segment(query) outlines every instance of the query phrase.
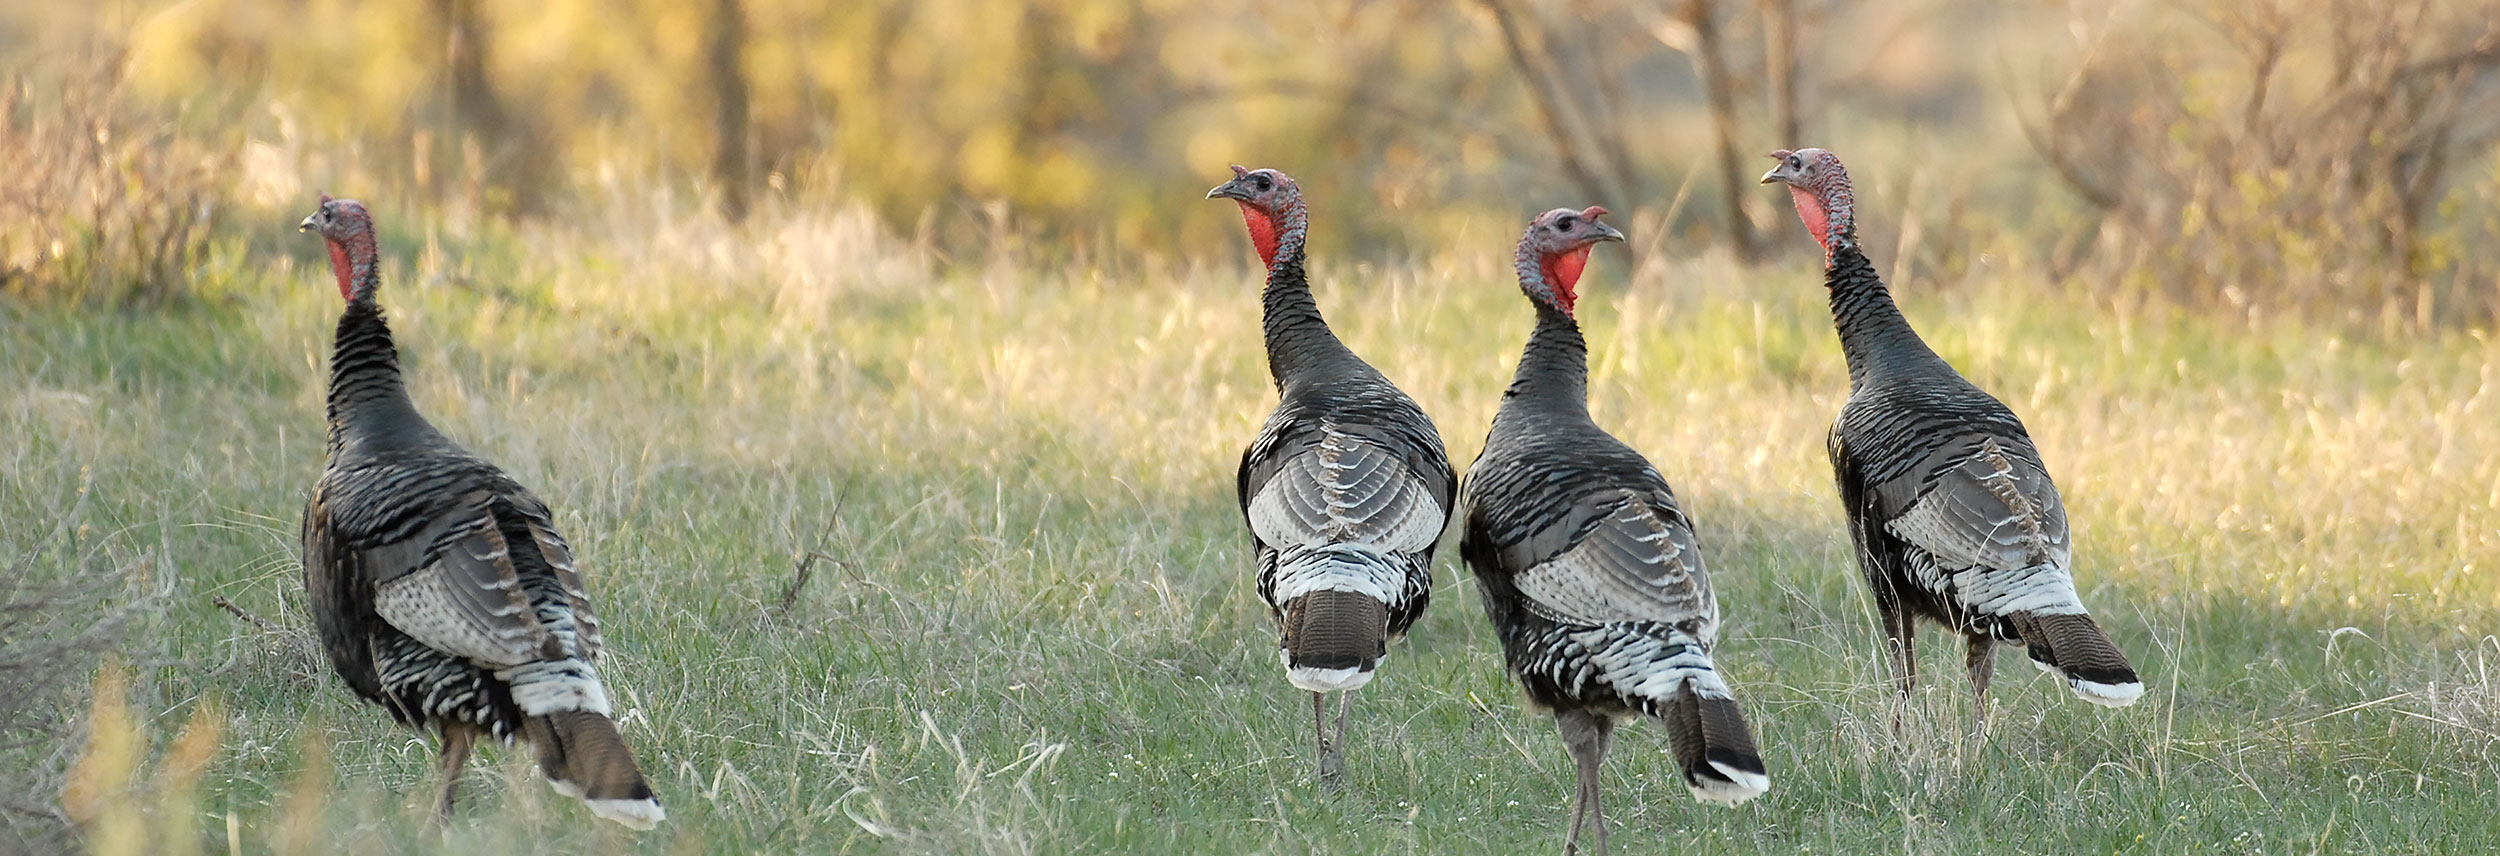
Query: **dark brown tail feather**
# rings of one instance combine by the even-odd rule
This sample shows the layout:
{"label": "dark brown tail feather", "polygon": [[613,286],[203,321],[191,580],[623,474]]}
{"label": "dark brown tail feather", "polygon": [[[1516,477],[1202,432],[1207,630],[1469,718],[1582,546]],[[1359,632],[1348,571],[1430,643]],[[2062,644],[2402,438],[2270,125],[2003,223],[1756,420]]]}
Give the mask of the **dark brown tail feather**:
{"label": "dark brown tail feather", "polygon": [[2014,622],[2035,664],[2066,679],[2076,695],[2097,704],[2113,707],[2131,705],[2143,692],[2141,680],[2126,658],[2088,615],[2081,614],[2025,615]]}
{"label": "dark brown tail feather", "polygon": [[1678,690],[1657,713],[1668,727],[1671,745],[1687,782],[1697,799],[1731,805],[1741,803],[1768,791],[1768,773],[1739,707],[1733,699],[1699,697],[1689,686]]}
{"label": "dark brown tail feather", "polygon": [[1386,654],[1387,606],[1379,600],[1356,592],[1325,590],[1306,593],[1286,604],[1282,643],[1291,680],[1300,688],[1316,692],[1356,688],[1368,681],[1370,674]]}
{"label": "dark brown tail feather", "polygon": [[543,774],[558,791],[584,800],[596,815],[633,827],[648,829],[666,816],[610,717],[590,711],[563,711],[529,719],[524,729],[524,737],[534,746]]}

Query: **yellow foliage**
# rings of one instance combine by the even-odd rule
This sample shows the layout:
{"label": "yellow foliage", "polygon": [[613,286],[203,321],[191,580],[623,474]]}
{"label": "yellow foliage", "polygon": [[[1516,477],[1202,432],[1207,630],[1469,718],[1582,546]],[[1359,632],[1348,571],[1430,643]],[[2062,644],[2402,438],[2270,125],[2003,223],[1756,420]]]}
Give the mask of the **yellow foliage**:
{"label": "yellow foliage", "polygon": [[[1196,254],[1227,246],[1232,219],[1191,196],[1233,162],[1292,171],[1333,219],[1312,238],[1320,255],[1345,242],[1415,248],[1552,204],[1607,203],[1630,221],[1647,211],[1676,255],[1698,254],[1735,209],[1759,226],[1785,214],[1775,196],[1719,184],[1716,131],[1696,89],[1692,34],[1663,36],[1657,4],[1506,2],[1549,81],[1532,82],[1481,3],[1281,5],[1240,0],[858,0],[644,0],[377,4],[338,0],[187,0],[145,4],[129,28],[54,4],[0,4],[0,29],[46,45],[126,33],[136,88],[166,102],[215,106],[201,121],[251,136],[255,177],[292,169],[304,184],[425,207],[569,192],[622,175],[690,197],[731,185],[815,205],[864,202],[889,225],[951,245],[987,240],[993,210],[1053,248],[1109,237],[1154,241],[1141,252]],[[2470,78],[2404,71],[2437,58],[2486,11],[2468,0],[2432,0],[2402,15],[2363,0],[2145,5],[2108,0],[2026,7],[1948,0],[1943,4],[1844,4],[1802,18],[1796,74],[1811,140],[1777,140],[1762,101],[1742,96],[1726,138],[1740,153],[1819,143],[1847,152],[1861,179],[1872,241],[1908,234],[1902,271],[1964,271],[1972,258],[2051,258],[2050,269],[2074,274],[2079,251],[2130,264],[2169,259],[2153,290],[2191,299],[2266,276],[2297,256],[2314,258],[2368,295],[2430,279],[2443,302],[2500,305],[2441,283],[2485,277],[2500,241],[2500,181],[2467,166],[2492,151],[2481,135],[2433,133],[2443,95],[2426,81]],[[1739,79],[1764,79],[1768,18],[1742,4],[1715,5],[1722,51]],[[456,84],[445,6],[472,9],[486,96]],[[714,68],[712,29],[726,3],[742,23],[734,65]],[[2404,169],[2450,162],[2457,177],[2387,197],[2361,188],[2406,184]],[[723,67],[744,81],[745,128],[720,128]],[[2489,85],[2457,85],[2457,115],[2483,115],[2494,99]],[[2076,69],[2075,86],[1998,79],[2037,63],[2051,77]],[[2030,138],[2006,119],[2050,112]],[[1606,153],[1587,169],[1557,155],[1574,150]],[[2366,106],[2377,91],[2418,119]],[[2103,268],[2084,279],[2105,286],[2130,280]],[[2059,193],[2082,175],[2106,192]],[[2428,141],[2453,142],[2449,161],[2427,156]]]}
{"label": "yellow foliage", "polygon": [[1015,178],[1016,164],[1015,143],[1012,129],[1001,127],[989,127],[975,130],[959,150],[958,161],[967,189],[977,195],[996,195],[1004,192]]}
{"label": "yellow foliage", "polygon": [[303,743],[303,767],[289,793],[282,811],[283,822],[273,851],[282,856],[330,852],[322,838],[322,826],[334,781],[330,746],[313,730],[308,730]]}
{"label": "yellow foliage", "polygon": [[62,809],[82,829],[89,853],[99,856],[182,856],[200,851],[197,797],[197,784],[220,753],[225,716],[222,706],[212,701],[196,704],[185,727],[157,763],[156,771],[145,788],[138,784],[152,741],[145,727],[134,719],[129,708],[127,671],[117,662],[107,662],[94,681],[85,748],[71,770],[61,798]]}
{"label": "yellow foliage", "polygon": [[142,738],[131,721],[126,702],[127,678],[119,663],[108,663],[100,670],[94,684],[85,749],[71,771],[62,796],[62,808],[77,823],[90,827],[119,820],[140,761]]}

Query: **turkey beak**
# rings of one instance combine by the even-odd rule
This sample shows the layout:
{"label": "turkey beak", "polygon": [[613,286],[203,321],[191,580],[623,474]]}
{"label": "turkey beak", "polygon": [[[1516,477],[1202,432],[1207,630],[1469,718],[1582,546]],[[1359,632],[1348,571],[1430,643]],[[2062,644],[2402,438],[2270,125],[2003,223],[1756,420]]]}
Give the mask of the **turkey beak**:
{"label": "turkey beak", "polygon": [[1250,191],[1243,187],[1241,180],[1237,179],[1225,183],[1214,188],[1209,191],[1206,198],[1211,199],[1223,198],[1246,202],[1252,199]]}
{"label": "turkey beak", "polygon": [[1620,231],[1608,224],[1600,222],[1594,224],[1596,228],[1593,241],[1601,242],[1605,241],[1626,242],[1626,237]]}
{"label": "turkey beak", "polygon": [[1782,171],[1787,168],[1789,159],[1795,153],[1786,149],[1777,150],[1766,155],[1775,162],[1775,166],[1770,170],[1765,172],[1758,183],[1765,185],[1786,182]]}
{"label": "turkey beak", "polygon": [[311,215],[302,220],[299,225],[299,232],[307,232],[315,230],[314,218],[318,215]]}

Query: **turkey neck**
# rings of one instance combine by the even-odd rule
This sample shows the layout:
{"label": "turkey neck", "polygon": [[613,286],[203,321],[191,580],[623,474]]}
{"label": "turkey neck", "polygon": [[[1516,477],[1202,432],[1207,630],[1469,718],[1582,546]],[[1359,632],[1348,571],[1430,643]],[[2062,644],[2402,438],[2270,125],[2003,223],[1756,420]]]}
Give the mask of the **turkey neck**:
{"label": "turkey neck", "polygon": [[1297,198],[1283,216],[1275,262],[1271,265],[1263,295],[1263,331],[1272,377],[1281,390],[1321,368],[1355,359],[1352,354],[1334,334],[1321,315],[1306,278],[1304,240],[1307,232],[1307,215],[1303,203]]}
{"label": "turkey neck", "polygon": [[1572,316],[1540,300],[1531,299],[1537,310],[1537,323],[1526,345],[1510,386],[1505,393],[1502,411],[1509,412],[1514,402],[1531,402],[1540,412],[1587,415],[1587,347],[1580,329]]}
{"label": "turkey neck", "polygon": [[406,393],[396,355],[395,342],[373,295],[380,285],[375,255],[369,243],[362,247],[351,246],[353,295],[336,327],[327,405],[328,447],[334,454],[353,445],[360,448],[409,441],[431,435],[430,427],[416,411]]}
{"label": "turkey neck", "polygon": [[1871,379],[1938,368],[1951,370],[1917,335],[1898,308],[1875,269],[1852,240],[1831,251],[1825,274],[1831,310],[1849,369],[1852,386],[1860,386]]}

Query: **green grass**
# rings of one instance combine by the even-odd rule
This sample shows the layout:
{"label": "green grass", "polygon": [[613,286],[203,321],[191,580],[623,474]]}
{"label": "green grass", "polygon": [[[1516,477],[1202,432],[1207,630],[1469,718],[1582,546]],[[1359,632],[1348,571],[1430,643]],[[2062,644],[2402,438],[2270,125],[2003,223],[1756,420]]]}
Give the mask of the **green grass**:
{"label": "green grass", "polygon": [[[420,405],[445,430],[535,486],[574,541],[609,628],[608,674],[625,726],[672,815],[659,831],[635,836],[550,793],[513,750],[476,767],[442,852],[1552,852],[1562,844],[1570,768],[1548,720],[1523,710],[1454,548],[1443,551],[1434,607],[1355,703],[1348,789],[1323,793],[1308,775],[1308,699],[1284,683],[1231,493],[1236,456],[1272,403],[1258,341],[1254,274],[1239,268],[1138,262],[1100,273],[998,266],[953,273],[838,223],[791,220],[736,237],[695,226],[463,238],[390,219],[388,305]],[[1697,517],[1728,621],[1719,654],[1765,744],[1774,790],[1734,811],[1694,803],[1674,776],[1659,729],[1635,726],[1618,744],[1605,778],[1618,852],[2478,852],[2500,847],[2500,680],[2488,672],[2500,602],[2500,426],[2491,345],[2464,333],[2358,342],[2280,322],[2255,327],[2146,313],[2127,319],[2021,279],[1943,294],[1908,283],[1908,311],[1941,352],[2024,415],[2067,495],[2084,597],[2146,674],[2152,692],[2123,712],[2089,707],[2002,653],[1995,732],[1983,743],[1953,736],[1969,712],[1957,646],[1926,634],[1925,678],[1897,741],[1872,619],[1839,523],[1821,440],[1847,384],[1809,261],[1745,270],[1714,258],[1660,264],[1627,278],[1608,255],[1587,298],[1596,418],[1658,463]],[[0,546],[12,556],[46,539],[84,483],[92,493],[38,569],[60,575],[152,559],[173,581],[172,608],[134,641],[136,715],[161,741],[210,701],[225,731],[193,805],[206,852],[224,852],[229,819],[245,853],[346,842],[359,852],[435,852],[421,830],[432,748],[349,695],[307,645],[293,535],[301,499],[321,466],[321,400],[335,293],[310,240],[216,257],[217,301],[156,315],[0,307]],[[1317,291],[1340,332],[1435,415],[1459,464],[1473,459],[1531,318],[1506,273],[1507,236],[1489,233],[1425,262],[1322,260]],[[291,630],[266,634],[210,605],[215,595]],[[823,554],[789,610],[782,594],[808,552]]]}

